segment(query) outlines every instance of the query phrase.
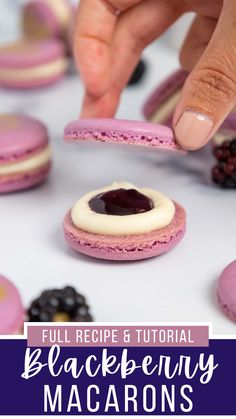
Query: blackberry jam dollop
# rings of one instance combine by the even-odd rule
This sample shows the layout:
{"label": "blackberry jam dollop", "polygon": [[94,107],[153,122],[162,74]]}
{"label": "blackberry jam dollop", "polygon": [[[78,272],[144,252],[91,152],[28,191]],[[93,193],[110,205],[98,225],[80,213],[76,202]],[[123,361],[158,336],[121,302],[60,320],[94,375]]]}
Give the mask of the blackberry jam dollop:
{"label": "blackberry jam dollop", "polygon": [[89,207],[95,212],[101,214],[121,216],[138,214],[147,212],[153,209],[153,202],[146,196],[142,194],[135,189],[125,189],[121,188],[98,194],[89,201]]}

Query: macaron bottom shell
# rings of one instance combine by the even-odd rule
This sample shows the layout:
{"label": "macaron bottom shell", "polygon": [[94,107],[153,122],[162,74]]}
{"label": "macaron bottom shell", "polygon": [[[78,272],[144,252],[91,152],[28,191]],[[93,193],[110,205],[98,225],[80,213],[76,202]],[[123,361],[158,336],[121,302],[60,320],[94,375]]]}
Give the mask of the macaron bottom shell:
{"label": "macaron bottom shell", "polygon": [[0,85],[2,88],[13,89],[28,89],[44,87],[48,87],[64,79],[65,75],[64,73],[58,75],[54,75],[50,77],[42,78],[37,78],[30,80],[9,80],[1,80],[0,78]]}
{"label": "macaron bottom shell", "polygon": [[186,229],[186,216],[185,211],[179,204],[175,203],[176,210],[174,218],[169,225],[162,229],[156,230],[146,234],[129,236],[121,236],[117,237],[113,236],[105,236],[93,234],[83,231],[74,226],[71,217],[71,211],[68,212],[64,220],[64,232],[65,238],[70,246],[76,251],[89,256],[100,259],[122,261],[128,261],[145,259],[154,257],[162,254],[170,250],[175,246],[183,239]]}
{"label": "macaron bottom shell", "polygon": [[49,173],[51,168],[51,161],[45,165],[31,172],[12,176],[7,176],[0,178],[0,193],[5,193],[16,192],[18,191],[32,188],[40,184],[45,180]]}
{"label": "macaron bottom shell", "polygon": [[231,321],[236,322],[236,312],[232,311],[227,304],[228,303],[225,303],[220,294],[218,290],[217,294],[218,302],[220,307],[223,312]]}
{"label": "macaron bottom shell", "polygon": [[0,335],[11,335],[22,334],[25,316],[25,310],[22,302],[21,297],[17,288],[11,281],[1,275],[0,276]]}

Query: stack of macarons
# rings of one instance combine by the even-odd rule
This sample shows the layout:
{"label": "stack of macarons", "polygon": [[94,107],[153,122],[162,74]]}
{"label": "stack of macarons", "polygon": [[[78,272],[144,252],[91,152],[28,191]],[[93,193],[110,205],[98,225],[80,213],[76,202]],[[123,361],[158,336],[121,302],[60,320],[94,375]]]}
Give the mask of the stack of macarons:
{"label": "stack of macarons", "polygon": [[[122,261],[144,259],[157,256],[168,251],[181,241],[184,235],[186,227],[186,214],[183,208],[160,192],[146,188],[138,188],[127,182],[119,182],[107,187],[89,193],[80,199],[67,214],[64,221],[64,231],[66,240],[72,248],[81,253],[97,258]],[[148,148],[154,150],[163,150],[181,153],[185,153],[175,141],[172,130],[165,126],[144,122],[110,119],[87,119],[70,123],[65,129],[65,140],[79,143],[87,141],[134,145]]]}
{"label": "stack of macarons", "polygon": [[48,133],[46,127],[39,121],[23,115],[9,114],[2,114],[0,117],[0,193],[8,193],[30,188],[43,182],[49,173],[51,165],[51,153],[48,138]]}

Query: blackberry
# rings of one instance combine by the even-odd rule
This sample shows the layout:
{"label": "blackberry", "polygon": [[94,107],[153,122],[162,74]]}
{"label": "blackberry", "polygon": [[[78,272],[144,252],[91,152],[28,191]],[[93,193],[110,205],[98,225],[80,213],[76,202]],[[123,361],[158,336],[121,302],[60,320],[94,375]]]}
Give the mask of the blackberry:
{"label": "blackberry", "polygon": [[145,62],[141,59],[137,65],[129,81],[128,82],[128,86],[134,85],[140,82],[142,79],[146,71],[146,66]]}
{"label": "blackberry", "polygon": [[43,291],[39,297],[32,302],[28,310],[28,322],[63,322],[67,321],[76,322],[92,322],[93,320],[91,315],[89,311],[89,306],[87,305],[85,297],[78,293],[72,286],[67,286],[62,289],[54,289]]}
{"label": "blackberry", "polygon": [[229,189],[236,189],[236,138],[230,140],[232,141],[227,140],[223,142],[221,146],[214,146],[213,153],[216,158],[218,162],[212,169],[212,179],[214,183],[218,184],[224,188]]}

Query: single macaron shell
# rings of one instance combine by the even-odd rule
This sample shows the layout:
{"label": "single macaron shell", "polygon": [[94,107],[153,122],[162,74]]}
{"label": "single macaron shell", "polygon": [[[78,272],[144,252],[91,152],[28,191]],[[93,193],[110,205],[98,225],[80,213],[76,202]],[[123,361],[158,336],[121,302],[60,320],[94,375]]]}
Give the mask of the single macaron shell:
{"label": "single macaron shell", "polygon": [[218,301],[221,308],[228,318],[235,322],[236,322],[236,259],[226,267],[219,278],[217,291]]}
{"label": "single macaron shell", "polygon": [[109,260],[126,261],[138,260],[150,258],[160,255],[169,251],[181,241],[184,236],[186,229],[186,214],[184,209],[175,202],[175,215],[172,221],[167,227],[150,232],[152,233],[138,235],[116,236],[99,235],[86,232],[77,228],[73,223],[71,216],[71,211],[68,212],[64,220],[64,235],[69,245],[75,250],[83,254],[96,258]]}
{"label": "single macaron shell", "polygon": [[[157,86],[145,102],[143,106],[143,114],[146,120],[157,123],[172,127],[173,116],[175,108],[180,97],[181,91],[184,84],[189,74],[188,72],[182,69],[178,69]],[[227,117],[223,122],[217,132],[222,133],[228,135],[233,135],[236,131],[236,113],[235,108]]]}
{"label": "single macaron shell", "polygon": [[9,335],[18,334],[22,333],[24,320],[25,312],[21,299],[20,295],[17,289],[13,283],[4,277],[0,275],[0,335]]}
{"label": "single macaron shell", "polygon": [[46,127],[40,122],[27,116],[14,114],[4,114],[0,116],[0,193],[6,193],[20,190],[30,188],[42,182],[47,176],[50,170],[51,164],[51,155],[48,143],[48,135]]}
{"label": "single macaron shell", "polygon": [[22,27],[24,35],[28,38],[33,39],[40,39],[53,37],[57,38],[66,39],[68,28],[70,25],[71,20],[73,16],[73,9],[71,3],[67,0],[36,0],[28,2],[24,5],[22,12]]}
{"label": "single macaron shell", "polygon": [[19,42],[5,45],[0,47],[0,86],[8,88],[30,88],[46,86],[60,80],[65,74],[68,64],[63,43],[55,39],[49,40],[37,41],[23,40]]}
{"label": "single macaron shell", "polygon": [[76,141],[80,142],[91,141],[105,143],[110,143],[132,145],[142,146],[157,149],[186,153],[176,141],[173,132],[170,128],[165,126],[147,122],[135,121],[116,119],[101,119],[83,119],[72,122],[67,125],[64,132],[64,140],[73,142]]}

